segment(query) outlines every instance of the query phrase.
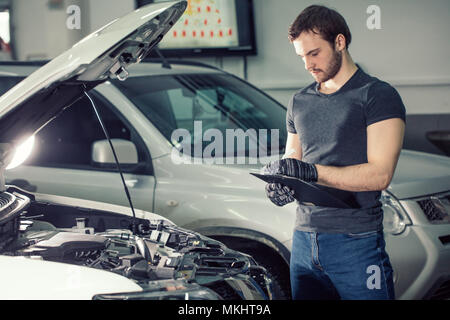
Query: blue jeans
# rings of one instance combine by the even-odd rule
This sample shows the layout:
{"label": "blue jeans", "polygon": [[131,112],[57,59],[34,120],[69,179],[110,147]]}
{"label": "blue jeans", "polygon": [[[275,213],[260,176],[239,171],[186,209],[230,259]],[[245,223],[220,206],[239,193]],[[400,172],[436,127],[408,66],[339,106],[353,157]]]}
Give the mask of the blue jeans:
{"label": "blue jeans", "polygon": [[354,299],[378,300],[394,299],[393,271],[387,254],[385,250],[385,243],[382,231],[377,231],[355,234],[334,234],[310,232],[306,232],[295,230],[294,232],[290,265],[290,274],[293,300]]}

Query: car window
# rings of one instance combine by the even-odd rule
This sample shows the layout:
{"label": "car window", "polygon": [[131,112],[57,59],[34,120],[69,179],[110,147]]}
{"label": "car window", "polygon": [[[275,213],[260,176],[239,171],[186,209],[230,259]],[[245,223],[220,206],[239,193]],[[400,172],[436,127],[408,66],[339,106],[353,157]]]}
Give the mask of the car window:
{"label": "car window", "polygon": [[[188,129],[194,145],[194,125],[196,121],[201,121],[202,133],[209,129],[218,129],[226,138],[226,129],[232,130],[241,129],[245,132],[249,129],[254,129],[258,135],[260,129],[268,129],[267,142],[263,140],[264,146],[271,146],[271,129],[278,129],[278,143],[280,147],[276,152],[283,152],[286,139],[285,119],[286,113],[284,108],[261,92],[248,84],[230,75],[218,74],[188,74],[184,75],[173,75],[132,77],[123,82],[117,81],[112,81],[163,134],[174,146],[178,141],[172,141],[172,133],[177,129]],[[247,142],[244,147],[235,143],[234,155],[238,154],[241,148],[245,147],[245,154],[249,154],[249,146]],[[204,149],[211,141],[203,141]]]}
{"label": "car window", "polygon": [[[210,89],[197,90],[196,97],[187,97],[183,96],[182,89],[172,89],[167,91],[169,98],[177,123],[177,128],[184,128],[188,130],[192,133],[194,132],[194,121],[202,121],[202,127],[203,131],[212,128],[217,128],[223,132],[227,129],[235,129],[240,128],[239,123],[230,113],[227,117],[225,110],[229,109],[232,93],[220,93],[227,97],[222,100],[220,107],[218,94],[216,90]],[[248,102],[242,100],[242,105],[248,105]]]}
{"label": "car window", "polygon": [[[100,168],[91,163],[91,153],[92,143],[95,141],[106,139],[100,124],[90,102],[87,97],[83,97],[76,102],[55,119],[36,134],[36,139],[32,154],[26,162],[27,165],[70,168],[75,169],[88,169],[115,171],[115,168]],[[138,150],[138,160],[143,163],[147,161],[149,157],[143,148],[140,139],[132,128],[122,120],[116,113],[112,111],[103,97],[98,94],[90,94],[100,114],[111,139],[117,138],[132,141],[136,146]],[[145,169],[139,167],[140,173],[143,171],[149,172]],[[128,172],[125,166],[123,171]]]}

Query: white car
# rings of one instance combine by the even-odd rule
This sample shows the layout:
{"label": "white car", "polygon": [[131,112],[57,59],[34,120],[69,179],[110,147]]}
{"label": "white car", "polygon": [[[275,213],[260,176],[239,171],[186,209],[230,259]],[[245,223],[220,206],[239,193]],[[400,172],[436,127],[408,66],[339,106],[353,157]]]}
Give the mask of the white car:
{"label": "white car", "polygon": [[[268,269],[282,289],[285,297],[289,297],[289,261],[293,228],[295,221],[295,203],[281,208],[274,206],[265,196],[264,183],[249,174],[252,169],[257,169],[284,152],[285,130],[285,108],[259,90],[243,80],[213,67],[188,61],[157,61],[127,67],[120,76],[127,80],[105,79],[89,92],[103,118],[124,171],[124,179],[135,207],[162,215],[182,227],[193,230],[227,244],[231,248],[252,255],[256,261]],[[384,221],[386,245],[393,267],[397,299],[450,298],[450,204],[450,158],[403,150],[391,186],[383,193]],[[85,96],[37,134],[33,153],[24,165],[6,172],[7,181],[31,191],[74,197],[121,205],[128,205],[109,145],[105,138],[89,100]],[[266,140],[251,144],[252,137],[244,144],[237,144],[226,154],[214,154],[214,159],[223,158],[223,164],[219,164],[203,154],[211,142],[204,136],[209,129],[221,134],[227,142],[226,130],[267,130]],[[39,63],[2,63],[0,67],[0,86],[5,91],[39,68]],[[173,133],[181,128],[190,134],[192,163],[177,163],[181,143]],[[267,148],[274,141],[281,143],[279,148]],[[26,86],[22,86],[18,90],[26,91]],[[255,158],[255,147],[260,151]],[[272,129],[280,129],[277,135]]]}
{"label": "white car", "polygon": [[[186,0],[148,5],[141,8],[95,32],[18,84],[0,98],[0,240],[0,299],[136,299],[171,300],[272,299],[272,281],[266,271],[249,256],[230,249],[220,242],[186,229],[179,228],[166,218],[142,210],[105,203],[41,193],[29,193],[13,185],[5,185],[4,171],[22,163],[28,151],[21,146],[23,141],[27,147],[35,134],[79,98],[88,95],[88,91],[111,76],[122,76],[129,64],[139,62],[181,16],[187,5]],[[94,192],[103,186],[90,186]]]}

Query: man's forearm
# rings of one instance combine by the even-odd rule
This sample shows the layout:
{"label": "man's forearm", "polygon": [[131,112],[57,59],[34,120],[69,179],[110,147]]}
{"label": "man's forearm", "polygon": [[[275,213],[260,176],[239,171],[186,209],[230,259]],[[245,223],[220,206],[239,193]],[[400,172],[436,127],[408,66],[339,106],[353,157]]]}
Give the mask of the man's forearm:
{"label": "man's forearm", "polygon": [[318,175],[318,184],[338,189],[357,192],[368,191],[383,190],[387,188],[391,180],[392,175],[389,171],[371,163],[365,163],[356,165],[342,167],[326,166],[316,164]]}

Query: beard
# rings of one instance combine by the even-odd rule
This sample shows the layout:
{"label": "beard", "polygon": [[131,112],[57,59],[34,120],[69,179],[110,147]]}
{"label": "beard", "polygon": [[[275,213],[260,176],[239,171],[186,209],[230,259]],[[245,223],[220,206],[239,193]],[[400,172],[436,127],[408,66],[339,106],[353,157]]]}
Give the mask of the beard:
{"label": "beard", "polygon": [[330,61],[325,71],[318,69],[314,69],[311,71],[322,71],[316,75],[313,75],[318,83],[322,83],[334,78],[339,71],[342,65],[342,53],[338,51],[334,50]]}

